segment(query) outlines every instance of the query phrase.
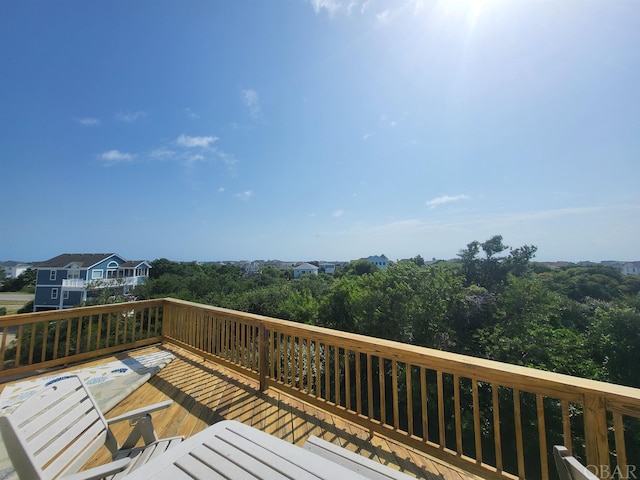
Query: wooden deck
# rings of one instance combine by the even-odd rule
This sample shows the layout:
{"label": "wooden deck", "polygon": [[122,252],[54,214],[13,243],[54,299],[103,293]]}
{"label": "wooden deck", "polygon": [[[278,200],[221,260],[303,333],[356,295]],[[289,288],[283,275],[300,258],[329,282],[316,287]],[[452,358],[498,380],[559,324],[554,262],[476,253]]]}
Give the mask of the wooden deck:
{"label": "wooden deck", "polygon": [[[179,435],[190,436],[223,419],[236,420],[298,445],[302,445],[311,434],[317,436],[413,476],[434,480],[463,480],[480,478],[363,428],[289,396],[275,389],[270,389],[264,393],[259,391],[257,382],[169,344],[136,350],[136,354],[150,353],[162,349],[171,351],[177,357],[171,363],[106,415],[112,417],[138,407],[171,398],[175,403],[168,409],[153,415],[154,426],[160,437]],[[87,464],[87,468],[108,462],[110,458],[106,448]],[[130,428],[126,422],[114,426],[113,430],[117,438],[122,442]],[[90,363],[95,364],[114,360],[110,357]]]}

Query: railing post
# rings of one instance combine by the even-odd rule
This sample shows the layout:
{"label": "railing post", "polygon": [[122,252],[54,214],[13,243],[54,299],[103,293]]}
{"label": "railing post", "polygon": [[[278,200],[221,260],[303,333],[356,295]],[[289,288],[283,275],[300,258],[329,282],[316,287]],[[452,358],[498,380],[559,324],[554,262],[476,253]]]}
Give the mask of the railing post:
{"label": "railing post", "polygon": [[262,322],[259,326],[258,345],[259,367],[259,373],[260,391],[267,391],[267,386],[266,382],[269,368],[268,361],[268,349],[269,331]]}
{"label": "railing post", "polygon": [[592,394],[585,394],[584,399],[584,422],[587,464],[592,468],[597,468],[597,472],[606,472],[610,471],[608,436],[605,398],[601,396]]}

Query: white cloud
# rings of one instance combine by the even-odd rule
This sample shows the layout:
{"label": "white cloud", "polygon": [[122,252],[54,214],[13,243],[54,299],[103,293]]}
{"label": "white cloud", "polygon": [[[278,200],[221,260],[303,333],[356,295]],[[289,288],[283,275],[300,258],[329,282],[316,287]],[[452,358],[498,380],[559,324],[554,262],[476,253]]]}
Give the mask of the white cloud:
{"label": "white cloud", "polygon": [[112,165],[123,162],[127,162],[132,161],[135,157],[135,155],[118,151],[120,150],[112,150],[101,153],[98,158],[108,165]]}
{"label": "white cloud", "polygon": [[376,18],[378,22],[385,24],[388,23],[390,14],[389,10],[388,9],[383,12],[376,14]]}
{"label": "white cloud", "polygon": [[427,206],[428,206],[432,209],[444,204],[458,201],[470,199],[470,197],[466,195],[461,195],[451,196],[446,195],[438,197],[433,199],[426,202]]}
{"label": "white cloud", "polygon": [[340,209],[333,211],[331,215],[334,217],[339,217],[343,215],[344,215],[345,212],[342,210]]}
{"label": "white cloud", "polygon": [[191,165],[197,162],[204,161],[205,159],[204,155],[198,154],[192,154],[194,155],[189,155],[186,157],[186,161],[187,165]]}
{"label": "white cloud", "polygon": [[250,199],[253,195],[253,191],[249,190],[246,190],[248,191],[241,192],[234,195],[234,197],[238,198],[242,200],[246,200]]}
{"label": "white cloud", "polygon": [[261,114],[261,109],[259,97],[257,91],[250,89],[248,89],[241,92],[244,104],[248,107],[250,114],[253,118],[258,118]]}
{"label": "white cloud", "polygon": [[193,137],[181,134],[176,141],[178,145],[189,148],[200,147],[207,147],[211,144],[218,140],[217,137],[211,136],[207,136]]}
{"label": "white cloud", "polygon": [[183,109],[184,114],[189,118],[192,119],[199,119],[200,117],[201,116],[194,112],[189,108],[187,107]]}
{"label": "white cloud", "polygon": [[160,160],[170,160],[176,157],[177,153],[176,152],[165,147],[161,147],[150,152],[149,156],[153,159]]}
{"label": "white cloud", "polygon": [[319,14],[322,10],[326,10],[331,17],[336,11],[340,9],[342,5],[338,1],[334,0],[311,0],[311,3],[315,12]]}
{"label": "white cloud", "polygon": [[382,128],[386,128],[390,129],[394,128],[398,125],[398,121],[390,119],[386,114],[381,114],[383,115],[380,115],[379,123],[379,127]]}
{"label": "white cloud", "polygon": [[146,116],[146,113],[142,111],[131,112],[127,111],[128,112],[121,112],[116,114],[115,117],[118,120],[127,123],[132,123],[142,117]]}
{"label": "white cloud", "polygon": [[100,124],[100,120],[98,118],[92,117],[82,117],[84,118],[79,118],[75,120],[82,125],[87,126],[96,126]]}

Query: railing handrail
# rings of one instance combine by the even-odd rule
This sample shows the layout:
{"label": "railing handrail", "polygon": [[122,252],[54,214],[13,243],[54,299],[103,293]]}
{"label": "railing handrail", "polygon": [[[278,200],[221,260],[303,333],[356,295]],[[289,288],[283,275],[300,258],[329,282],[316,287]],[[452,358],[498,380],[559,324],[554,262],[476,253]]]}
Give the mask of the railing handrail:
{"label": "railing handrail", "polygon": [[[113,304],[76,307],[60,310],[52,310],[0,316],[0,328],[7,327],[25,325],[32,323],[57,320],[61,317],[80,317],[94,313],[98,311],[106,313],[113,311],[120,311],[125,310],[124,306],[130,305],[132,309],[137,307],[152,306],[161,306],[166,303],[165,299],[154,299],[150,300],[142,300],[131,302],[126,302]],[[73,315],[69,314],[73,311]]]}
{"label": "railing handrail", "polygon": [[500,385],[508,386],[514,383],[509,380],[516,376],[529,382],[528,388],[569,395],[584,394],[604,395],[638,404],[636,412],[640,417],[640,389],[606,382],[589,379],[486,359],[383,339],[280,319],[170,298],[164,298],[166,303],[226,314],[229,318],[251,319],[267,328],[271,325],[285,327],[290,331],[308,334],[312,333],[320,340],[331,340],[336,343],[353,347],[363,353],[380,354],[400,357],[418,366],[422,364],[431,369],[438,369],[446,366],[446,372],[462,374],[467,377],[481,377],[492,376]]}

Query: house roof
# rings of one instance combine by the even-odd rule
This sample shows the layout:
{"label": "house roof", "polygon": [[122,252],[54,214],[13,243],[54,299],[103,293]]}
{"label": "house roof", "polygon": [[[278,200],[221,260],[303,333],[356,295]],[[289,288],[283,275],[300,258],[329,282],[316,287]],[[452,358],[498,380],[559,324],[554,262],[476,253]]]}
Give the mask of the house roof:
{"label": "house roof", "polygon": [[91,254],[62,254],[45,261],[36,263],[36,268],[62,268],[72,263],[85,268],[92,266],[112,256],[117,255],[114,253],[95,253]]}
{"label": "house roof", "polygon": [[307,263],[303,263],[299,265],[295,267],[294,266],[294,270],[318,270],[318,267],[314,265]]}
{"label": "house roof", "polygon": [[144,264],[150,267],[148,261],[144,260],[136,260],[134,261],[126,261],[121,263],[120,266],[121,267],[135,268],[142,264]]}

